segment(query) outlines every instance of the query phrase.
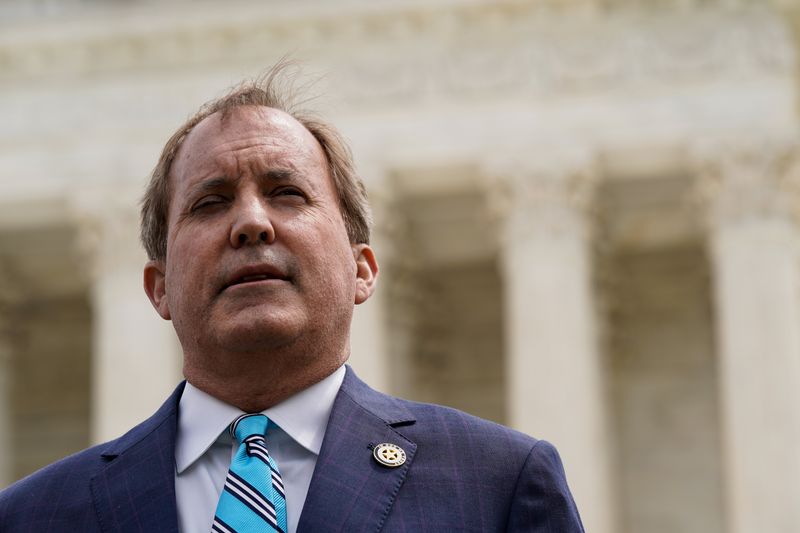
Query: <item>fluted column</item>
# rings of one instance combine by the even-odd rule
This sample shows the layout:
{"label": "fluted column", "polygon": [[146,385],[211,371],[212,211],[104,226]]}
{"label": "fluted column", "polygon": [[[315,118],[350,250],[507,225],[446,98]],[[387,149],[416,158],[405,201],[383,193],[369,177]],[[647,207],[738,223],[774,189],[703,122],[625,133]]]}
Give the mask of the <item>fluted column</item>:
{"label": "fluted column", "polygon": [[80,233],[80,242],[87,259],[87,266],[91,271],[91,298],[93,314],[91,436],[93,442],[100,442],[117,436],[148,416],[160,405],[178,382],[181,375],[178,343],[170,322],[163,321],[155,312],[143,290],[143,268],[146,258],[138,239],[138,218],[135,195],[96,191],[81,196],[74,206]]}
{"label": "fluted column", "polygon": [[[592,193],[593,167],[590,157],[572,157],[534,164],[523,160],[490,167],[494,172],[504,167],[503,178],[493,189],[494,210],[502,215],[502,255],[505,289],[508,412],[511,425],[525,432],[552,441],[561,453],[569,481],[587,530],[597,533],[616,533],[614,493],[607,440],[607,406],[604,371],[600,358],[591,275],[590,227],[587,218]],[[530,158],[542,160],[541,154]]]}
{"label": "fluted column", "polygon": [[713,155],[706,150],[699,157],[700,189],[707,206],[714,279],[714,292],[720,379],[726,497],[730,531],[737,533],[764,531],[783,533],[800,531],[800,289],[797,214],[798,150],[792,146],[755,145],[719,147]]}

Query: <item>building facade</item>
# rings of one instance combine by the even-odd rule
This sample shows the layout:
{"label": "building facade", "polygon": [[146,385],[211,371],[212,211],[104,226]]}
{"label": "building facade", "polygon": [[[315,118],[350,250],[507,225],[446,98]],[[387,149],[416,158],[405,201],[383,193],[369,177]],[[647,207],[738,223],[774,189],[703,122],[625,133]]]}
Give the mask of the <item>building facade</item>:
{"label": "building facade", "polygon": [[0,253],[0,487],[84,446],[117,436],[153,411],[181,378],[179,345],[169,324],[158,319],[142,291],[141,270],[145,258],[138,241],[138,200],[165,139],[200,104],[288,54],[302,63],[317,108],[349,138],[377,215],[374,242],[382,269],[380,289],[355,315],[350,362],[359,375],[378,389],[414,399],[451,405],[549,440],[559,448],[588,532],[800,532],[800,272],[797,218],[799,180],[797,58],[792,5],[745,2],[501,1],[305,2],[157,3],[28,0],[0,6]]}

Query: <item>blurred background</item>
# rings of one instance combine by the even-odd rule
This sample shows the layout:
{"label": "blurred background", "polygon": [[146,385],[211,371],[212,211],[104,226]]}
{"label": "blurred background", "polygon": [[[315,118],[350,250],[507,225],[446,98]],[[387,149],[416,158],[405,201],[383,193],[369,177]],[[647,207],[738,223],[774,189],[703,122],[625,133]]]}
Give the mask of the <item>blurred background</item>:
{"label": "blurred background", "polygon": [[350,141],[377,215],[374,240],[382,270],[379,293],[356,311],[350,364],[372,386],[408,398],[450,405],[551,441],[558,447],[588,532],[598,533],[800,532],[800,269],[797,220],[800,192],[797,41],[800,7],[790,0],[590,0],[284,1],[6,0],[0,3],[0,488],[78,449],[117,436],[155,410],[181,378],[180,348],[169,324],[158,319],[141,289],[142,251],[138,242],[138,199],[166,138],[199,105],[287,55],[301,63],[312,107],[332,121]]}

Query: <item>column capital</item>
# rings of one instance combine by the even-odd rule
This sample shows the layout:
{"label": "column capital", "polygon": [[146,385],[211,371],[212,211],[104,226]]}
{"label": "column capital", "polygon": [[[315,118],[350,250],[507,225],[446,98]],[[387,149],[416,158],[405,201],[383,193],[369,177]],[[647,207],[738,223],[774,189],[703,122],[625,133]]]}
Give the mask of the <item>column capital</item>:
{"label": "column capital", "polygon": [[788,219],[796,223],[800,214],[800,142],[793,139],[778,140],[758,140],[731,142],[717,142],[694,146],[692,157],[692,162],[698,176],[695,192],[697,201],[707,209],[709,223],[714,227],[743,223],[750,220],[777,219]]}
{"label": "column capital", "polygon": [[398,237],[404,233],[402,217],[398,216],[395,204],[399,195],[395,183],[392,179],[389,164],[381,160],[373,159],[369,159],[359,162],[358,166],[368,193],[368,199],[372,215],[371,238],[371,245],[376,251],[380,266],[392,264],[396,256],[396,248],[399,241]]}
{"label": "column capital", "polygon": [[25,300],[25,296],[18,283],[15,282],[14,275],[9,270],[2,260],[0,260],[0,335],[2,332],[4,314],[14,305]]}
{"label": "column capital", "polygon": [[13,331],[10,317],[14,310],[13,302],[3,299],[0,294],[0,367],[11,359],[12,352],[11,345],[11,339]]}
{"label": "column capital", "polygon": [[69,199],[71,217],[76,226],[78,236],[77,243],[89,271],[94,279],[124,266],[140,266],[144,264],[146,256],[139,241],[139,220],[138,199],[134,191],[105,188],[83,190]]}
{"label": "column capital", "polygon": [[513,239],[543,233],[552,236],[578,233],[587,238],[588,229],[587,219],[592,206],[595,186],[599,174],[597,160],[589,150],[573,150],[524,156],[520,154],[488,161],[483,166],[490,213],[501,220],[505,227],[504,238]]}
{"label": "column capital", "polygon": [[369,201],[372,217],[372,224],[371,231],[372,237],[378,240],[382,240],[386,237],[393,235],[397,230],[397,220],[393,213],[393,204],[396,198],[395,193],[390,186],[384,183],[368,186]]}

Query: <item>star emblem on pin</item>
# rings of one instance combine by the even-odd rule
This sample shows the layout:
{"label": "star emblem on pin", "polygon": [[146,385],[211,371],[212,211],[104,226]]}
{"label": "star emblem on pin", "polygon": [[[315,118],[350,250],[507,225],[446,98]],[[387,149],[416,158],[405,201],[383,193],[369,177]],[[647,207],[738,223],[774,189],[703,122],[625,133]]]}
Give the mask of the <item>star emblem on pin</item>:
{"label": "star emblem on pin", "polygon": [[399,446],[392,443],[383,443],[376,445],[373,449],[373,457],[377,462],[383,466],[391,468],[399,467],[405,463],[406,459],[406,452]]}

